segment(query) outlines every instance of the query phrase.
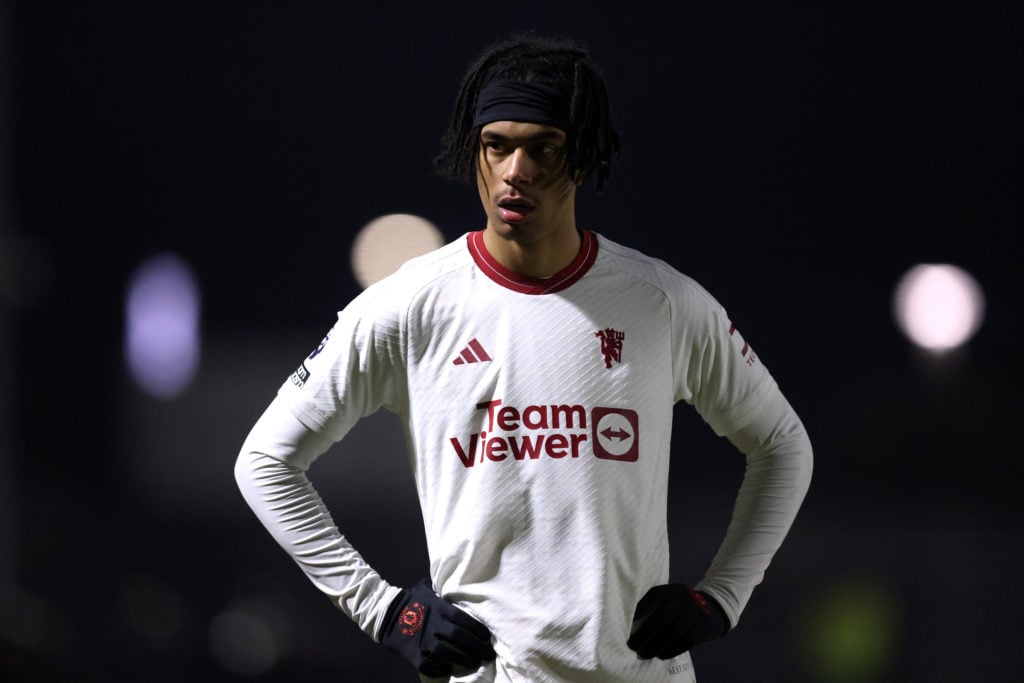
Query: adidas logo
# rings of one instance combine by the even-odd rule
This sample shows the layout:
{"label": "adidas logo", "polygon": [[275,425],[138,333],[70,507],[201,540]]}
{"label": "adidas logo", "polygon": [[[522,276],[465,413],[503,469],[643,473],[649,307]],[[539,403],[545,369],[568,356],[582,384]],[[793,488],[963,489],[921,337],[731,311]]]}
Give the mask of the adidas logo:
{"label": "adidas logo", "polygon": [[478,340],[475,338],[469,342],[468,346],[461,351],[460,355],[453,360],[453,365],[460,365],[468,363],[486,362],[492,360]]}

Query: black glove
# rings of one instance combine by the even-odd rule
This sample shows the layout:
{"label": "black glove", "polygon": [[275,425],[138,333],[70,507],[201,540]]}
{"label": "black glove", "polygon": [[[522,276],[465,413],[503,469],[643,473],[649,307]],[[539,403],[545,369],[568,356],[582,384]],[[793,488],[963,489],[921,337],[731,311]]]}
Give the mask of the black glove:
{"label": "black glove", "polygon": [[669,659],[689,650],[697,644],[723,636],[728,631],[729,622],[720,605],[710,596],[693,590],[685,584],[676,583],[656,586],[650,589],[638,603],[633,620],[633,630],[627,644],[642,659],[658,658]]}
{"label": "black glove", "polygon": [[380,642],[413,664],[420,673],[432,678],[452,675],[454,666],[476,669],[485,661],[493,660],[496,655],[491,643],[491,634],[487,627],[434,592],[427,578],[398,595],[389,607],[382,628]]}

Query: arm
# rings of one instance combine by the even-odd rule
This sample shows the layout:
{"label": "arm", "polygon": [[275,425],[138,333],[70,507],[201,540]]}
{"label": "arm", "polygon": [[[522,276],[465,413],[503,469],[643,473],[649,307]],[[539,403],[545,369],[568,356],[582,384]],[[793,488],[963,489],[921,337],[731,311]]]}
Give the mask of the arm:
{"label": "arm", "polygon": [[391,586],[376,573],[340,532],[306,474],[311,463],[331,445],[329,439],[309,430],[277,397],[253,426],[235,463],[235,479],[244,498],[263,525],[317,587],[322,591],[365,632],[374,638],[379,631],[388,607],[401,591]]}
{"label": "arm", "polygon": [[813,466],[813,453],[808,435],[800,419],[777,387],[760,405],[759,409],[745,425],[726,436],[746,457],[747,465],[727,532],[707,572],[695,588],[714,598],[724,610],[732,627],[736,625],[756,585],[760,583],[769,564],[789,531],[809,487]]}
{"label": "arm", "polygon": [[676,400],[690,402],[716,434],[727,437],[746,457],[747,464],[728,529],[708,571],[694,589],[681,583],[653,587],[637,606],[630,646],[643,656],[672,657],[701,642],[721,636],[735,626],[752,593],[787,534],[808,489],[812,470],[812,450],[804,426],[747,340],[742,336],[719,303],[696,283],[684,279],[667,288],[673,304]]}
{"label": "arm", "polygon": [[311,463],[331,445],[329,439],[307,428],[277,398],[258,420],[243,445],[235,466],[235,476],[241,493],[261,522],[316,586],[327,595],[368,635],[411,662],[421,673],[433,677],[449,675],[456,669],[470,670],[495,657],[488,629],[434,592],[428,579],[406,590],[389,585],[348,542],[335,525],[330,514],[305,473]]}
{"label": "arm", "polygon": [[666,659],[687,651],[697,644],[723,636],[738,623],[739,616],[789,530],[809,487],[813,459],[810,441],[799,418],[776,386],[747,423],[728,434],[729,440],[747,457],[747,466],[726,535],[707,573],[694,589],[682,583],[654,586],[637,605],[633,631],[628,644],[643,658],[657,657]]}

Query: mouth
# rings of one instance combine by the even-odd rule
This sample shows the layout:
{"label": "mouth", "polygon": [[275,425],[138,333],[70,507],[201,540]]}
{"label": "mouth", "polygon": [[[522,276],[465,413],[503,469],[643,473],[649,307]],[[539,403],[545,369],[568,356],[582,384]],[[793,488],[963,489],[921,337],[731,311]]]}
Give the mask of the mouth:
{"label": "mouth", "polygon": [[506,196],[499,199],[497,203],[498,211],[501,216],[503,221],[507,223],[519,223],[526,219],[529,214],[535,210],[535,205],[529,200],[523,197],[515,196]]}

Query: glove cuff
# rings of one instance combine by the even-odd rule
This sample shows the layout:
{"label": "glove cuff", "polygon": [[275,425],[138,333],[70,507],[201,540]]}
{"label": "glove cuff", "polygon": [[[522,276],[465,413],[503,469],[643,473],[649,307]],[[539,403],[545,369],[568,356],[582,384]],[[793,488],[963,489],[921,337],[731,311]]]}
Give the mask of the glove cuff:
{"label": "glove cuff", "polygon": [[393,627],[400,610],[408,595],[409,589],[402,589],[392,601],[388,607],[381,622],[381,626],[377,635],[377,641],[380,642],[383,638]]}
{"label": "glove cuff", "polygon": [[723,637],[729,630],[730,626],[728,618],[720,604],[713,597],[706,593],[689,589],[690,595],[693,600],[707,617],[709,630],[710,639],[717,639]]}

